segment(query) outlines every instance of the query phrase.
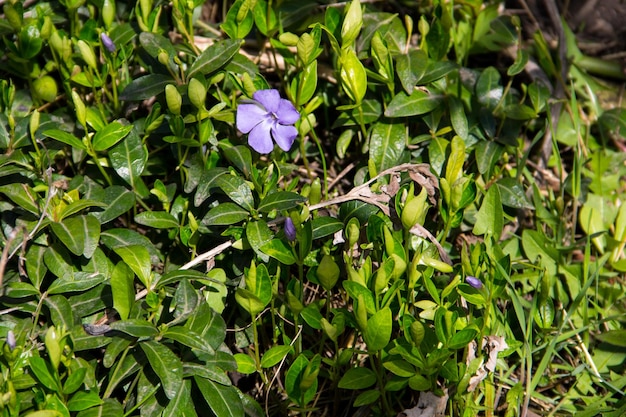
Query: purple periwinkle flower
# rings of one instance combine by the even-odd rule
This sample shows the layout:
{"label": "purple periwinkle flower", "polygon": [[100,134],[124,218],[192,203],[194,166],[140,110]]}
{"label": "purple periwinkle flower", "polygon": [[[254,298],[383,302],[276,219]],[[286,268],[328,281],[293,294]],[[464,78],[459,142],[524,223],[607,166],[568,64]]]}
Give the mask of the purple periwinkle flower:
{"label": "purple periwinkle flower", "polygon": [[477,278],[472,276],[466,276],[465,281],[471,286],[477,289],[481,289],[483,286],[483,284],[480,279]]}
{"label": "purple periwinkle flower", "polygon": [[244,100],[238,107],[236,120],[237,128],[243,133],[248,133],[248,144],[257,152],[263,154],[270,153],[273,149],[275,141],[282,150],[289,151],[298,133],[293,124],[299,119],[300,115],[291,102],[281,98],[278,90],[274,89],[257,90],[253,95],[253,100]]}
{"label": "purple periwinkle flower", "polygon": [[16,345],[16,338],[14,332],[11,330],[9,330],[7,334],[7,337],[6,342],[10,350],[12,351],[15,349]]}
{"label": "purple periwinkle flower", "polygon": [[111,53],[115,52],[116,51],[116,47],[114,43],[110,37],[105,33],[104,32],[100,35],[103,46]]}
{"label": "purple periwinkle flower", "polygon": [[296,238],[296,229],[292,219],[290,217],[286,217],[284,225],[284,231],[287,238],[290,242],[293,242]]}

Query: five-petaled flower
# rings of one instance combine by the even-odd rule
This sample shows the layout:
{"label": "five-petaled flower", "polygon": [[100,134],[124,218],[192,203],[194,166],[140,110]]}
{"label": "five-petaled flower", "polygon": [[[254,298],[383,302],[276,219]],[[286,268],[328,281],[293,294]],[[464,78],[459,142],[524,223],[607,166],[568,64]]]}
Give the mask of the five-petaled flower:
{"label": "five-petaled flower", "polygon": [[296,229],[292,219],[290,217],[286,217],[285,219],[284,228],[285,235],[290,242],[293,242],[296,238]]}
{"label": "five-petaled flower", "polygon": [[274,140],[282,150],[289,151],[298,133],[293,124],[299,119],[300,115],[291,102],[281,98],[278,90],[274,89],[257,90],[253,95],[253,100],[245,100],[238,106],[236,119],[237,128],[243,133],[248,133],[248,144],[257,152],[263,154],[271,153]]}
{"label": "five-petaled flower", "polygon": [[103,32],[102,34],[101,32],[101,40],[104,47],[111,53],[115,52],[116,50],[116,46],[115,44],[109,36]]}
{"label": "five-petaled flower", "polygon": [[483,286],[483,285],[480,279],[477,278],[472,276],[466,276],[465,281],[466,279],[467,284],[477,289],[481,289]]}

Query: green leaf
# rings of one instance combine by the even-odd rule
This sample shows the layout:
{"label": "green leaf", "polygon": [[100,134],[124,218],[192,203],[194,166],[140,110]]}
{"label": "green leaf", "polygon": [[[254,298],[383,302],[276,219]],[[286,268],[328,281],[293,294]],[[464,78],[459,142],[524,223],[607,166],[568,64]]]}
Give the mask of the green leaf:
{"label": "green leaf", "polygon": [[38,216],[39,214],[39,205],[37,204],[38,196],[28,185],[20,183],[12,183],[0,186],[0,192],[6,195],[9,199],[22,208],[27,211]]}
{"label": "green leaf", "polygon": [[477,336],[478,332],[477,330],[473,328],[467,327],[457,332],[449,339],[448,344],[449,349],[460,349],[465,347]]}
{"label": "green leaf", "polygon": [[222,417],[242,417],[245,415],[243,405],[236,388],[232,386],[226,386],[219,384],[207,379],[202,379],[194,376],[194,380],[203,397],[215,415]]}
{"label": "green leaf", "polygon": [[146,288],[150,288],[151,278],[151,264],[150,255],[146,247],[138,245],[131,245],[127,246],[117,247],[113,249],[133,271]]}
{"label": "green leaf", "polygon": [[235,298],[238,304],[248,312],[251,316],[255,316],[259,314],[265,308],[266,304],[257,296],[251,291],[244,288],[238,288],[235,293]]}
{"label": "green leaf", "polygon": [[246,225],[246,237],[251,247],[265,262],[269,260],[268,256],[261,251],[261,248],[272,240],[274,236],[267,224],[264,220],[251,220]]}
{"label": "green leaf", "polygon": [[100,230],[100,223],[93,215],[86,215],[84,216],[78,216],[66,219],[60,222],[52,222],[51,225],[52,230],[59,240],[73,253],[78,256],[82,255],[90,259],[99,244]]}
{"label": "green leaf", "polygon": [[276,259],[280,262],[285,265],[292,265],[297,261],[294,255],[291,247],[281,239],[273,239],[259,248],[265,254],[271,257]]}
{"label": "green leaf", "polygon": [[443,103],[443,96],[430,94],[421,90],[415,89],[409,96],[404,92],[400,92],[395,96],[393,98],[385,110],[384,115],[388,117],[404,117],[425,114],[432,111],[438,107]]}
{"label": "green leaf", "polygon": [[47,248],[46,247],[34,244],[35,245],[30,245],[27,251],[25,261],[27,276],[35,288],[39,290],[45,276],[48,271],[48,269],[45,264],[43,256]]}
{"label": "green leaf", "polygon": [[108,248],[113,250],[117,248],[128,246],[142,246],[147,249],[151,257],[155,259],[160,258],[161,256],[150,240],[145,236],[133,230],[122,228],[118,228],[116,229],[110,229],[106,230],[101,233],[101,240]]}
{"label": "green leaf", "polygon": [[175,84],[174,79],[168,75],[156,73],[138,77],[129,83],[120,94],[119,99],[125,101],[140,101],[152,98],[164,92],[166,84]]}
{"label": "green leaf", "polygon": [[104,127],[103,129],[96,132],[92,139],[92,144],[95,151],[103,151],[110,148],[121,140],[133,129],[133,125],[123,125],[117,121],[113,121]]}
{"label": "green leaf", "polygon": [[376,389],[365,391],[361,393],[355,398],[353,406],[356,407],[361,407],[367,405],[372,404],[380,398],[381,392]]}
{"label": "green leaf", "polygon": [[120,262],[115,266],[111,275],[110,282],[111,289],[113,300],[113,306],[120,316],[122,320],[128,319],[131,310],[134,304],[135,298],[135,289],[133,284],[134,278],[134,274],[130,267],[125,262]]}
{"label": "green leaf", "polygon": [[69,133],[61,130],[55,129],[51,129],[43,132],[43,135],[51,138],[71,146],[73,148],[83,150],[87,149],[81,140]]}
{"label": "green leaf", "polygon": [[74,316],[72,306],[67,299],[67,298],[62,295],[53,295],[44,299],[44,303],[50,312],[51,319],[56,327],[63,326],[67,329],[70,329],[74,327]]}
{"label": "green leaf", "polygon": [[322,216],[312,219],[312,236],[313,240],[319,239],[333,234],[343,229],[343,223],[339,220],[330,216]]}
{"label": "green leaf", "polygon": [[136,130],[130,130],[124,139],[111,148],[109,152],[109,156],[112,166],[118,175],[132,187],[135,192],[142,196],[148,196],[147,188],[140,177],[144,170],[148,159],[148,153],[139,136]]}
{"label": "green leaf", "polygon": [[522,234],[522,245],[527,257],[529,261],[534,262],[540,257],[541,266],[545,268],[550,275],[556,275],[557,271],[557,261],[559,257],[558,251],[550,241],[538,230],[525,229]]}
{"label": "green leaf", "polygon": [[426,71],[428,64],[428,59],[426,53],[420,49],[411,49],[408,54],[403,54],[395,57],[396,63],[396,72],[406,93],[411,94],[419,80],[420,80]]}
{"label": "green leaf", "polygon": [[48,363],[42,358],[37,356],[33,356],[28,359],[29,366],[33,373],[36,379],[43,385],[54,392],[61,393],[61,388],[57,379],[53,375],[48,367]]}
{"label": "green leaf", "polygon": [[167,402],[167,404],[160,417],[194,416],[197,415],[194,408],[194,403],[191,396],[191,380],[184,380],[175,396],[173,400]]}
{"label": "green leaf", "polygon": [[139,344],[146,356],[151,367],[160,379],[165,395],[171,400],[175,397],[183,382],[183,368],[182,363],[178,357],[167,347],[159,343],[152,341],[145,341]]}
{"label": "green leaf", "polygon": [[195,376],[211,380],[218,383],[222,385],[228,386],[233,385],[229,377],[224,370],[218,367],[211,364],[200,364],[187,362],[183,364],[183,374],[186,376]]}
{"label": "green leaf", "polygon": [[501,84],[501,80],[500,73],[493,67],[489,67],[480,74],[475,87],[478,102],[489,110],[495,109],[502,97],[503,93],[503,88]]}
{"label": "green leaf", "polygon": [[228,39],[226,40],[218,41],[203,51],[195,60],[187,72],[187,78],[190,79],[197,73],[205,75],[208,75],[218,70],[227,64],[239,50],[243,42],[241,39]]}
{"label": "green leaf", "polygon": [[443,77],[458,68],[457,64],[449,61],[437,61],[429,60],[428,66],[426,71],[423,75],[418,82],[418,85],[426,85]]}
{"label": "green leaf", "polygon": [[459,98],[454,97],[450,96],[452,97],[448,97],[448,102],[450,114],[450,119],[453,127],[457,135],[461,137],[464,141],[468,139],[469,131],[467,116],[466,116],[464,108],[463,103]]}
{"label": "green leaf", "polygon": [[[185,326],[203,337],[208,344],[215,350],[219,349],[225,339],[226,333],[226,325],[222,316],[213,311],[208,305],[203,303],[198,308],[195,314],[190,317],[185,324]],[[226,369],[226,365],[219,365],[222,367]]]}
{"label": "green leaf", "polygon": [[237,0],[228,10],[226,18],[220,27],[231,39],[245,38],[252,28],[254,24],[254,17],[251,12],[250,3],[255,3],[248,0]]}
{"label": "green leaf", "polygon": [[[96,391],[79,391],[68,400],[67,406],[70,411],[74,412],[86,410],[92,407],[100,406],[103,402]],[[102,414],[103,416],[106,414]]]}
{"label": "green leaf", "polygon": [[119,320],[111,323],[111,329],[119,331],[130,335],[136,337],[152,337],[159,333],[158,332],[157,328],[151,323],[145,320],[139,319],[129,319],[125,320]]}
{"label": "green leaf", "polygon": [[135,194],[124,187],[119,185],[113,185],[105,189],[101,201],[106,203],[104,210],[100,212],[95,212],[91,214],[99,220],[101,224],[109,222],[116,219],[133,208],[136,201]]}
{"label": "green leaf", "polygon": [[87,409],[78,413],[76,417],[123,417],[124,413],[124,410],[121,404],[120,404],[115,400],[109,398],[109,399],[104,400],[104,403],[97,407]]}
{"label": "green leaf", "polygon": [[201,222],[207,226],[227,226],[239,223],[249,217],[250,213],[235,203],[225,202],[211,209],[205,216]]}
{"label": "green leaf", "polygon": [[237,371],[243,374],[248,375],[252,374],[256,372],[256,367],[255,362],[253,358],[246,354],[238,353],[234,355],[237,365]]}
{"label": "green leaf", "polygon": [[307,199],[296,193],[287,191],[277,191],[266,196],[260,203],[258,207],[258,211],[264,213],[268,213],[274,210],[287,210],[297,206],[299,203],[303,203]]}
{"label": "green leaf", "polygon": [[626,348],[626,330],[611,330],[606,332],[597,334],[596,338],[602,342],[615,346],[622,348]]}
{"label": "green leaf", "polygon": [[490,141],[481,141],[477,144],[474,152],[479,172],[489,178],[490,178],[494,169],[500,161],[500,159],[504,152],[504,147],[496,142]]}
{"label": "green leaf", "polygon": [[361,295],[365,304],[366,309],[368,313],[372,314],[376,311],[375,307],[374,298],[371,290],[357,282],[346,280],[342,282],[342,285],[350,297],[354,300],[358,300],[360,294]]}
{"label": "green leaf", "polygon": [[[194,198],[194,205],[197,207],[201,205],[210,195],[211,188],[219,187],[216,181],[221,175],[223,175],[229,172],[223,168],[211,168],[213,169],[203,170],[198,181],[197,189]],[[186,185],[185,190],[187,192],[191,192],[193,188],[188,189]]]}
{"label": "green leaf", "polygon": [[231,199],[242,207],[250,212],[254,209],[254,198],[249,185],[241,177],[232,175],[221,175],[215,179],[216,185]]}
{"label": "green leaf", "polygon": [[[235,166],[236,166],[238,170],[242,172],[246,178],[250,175],[251,171],[252,163],[252,158],[250,150],[247,146],[239,145],[237,146],[227,145],[220,141],[219,145],[223,152],[225,157]],[[223,170],[219,172],[228,172]]]}
{"label": "green leaf", "polygon": [[175,228],[179,227],[179,222],[174,216],[169,213],[161,211],[146,211],[140,213],[135,216],[134,220],[139,224],[150,227],[158,229],[162,229]]}
{"label": "green leaf", "polygon": [[294,349],[289,345],[277,345],[279,346],[274,346],[266,351],[263,355],[261,361],[261,368],[270,368],[276,365],[283,360],[288,353]]}
{"label": "green leaf", "polygon": [[403,359],[398,358],[393,360],[387,360],[383,362],[383,367],[388,370],[395,375],[402,377],[409,377],[413,376],[416,372],[415,367]]}
{"label": "green leaf", "polygon": [[344,389],[349,389],[353,390],[364,389],[368,388],[372,386],[376,383],[377,379],[376,374],[371,369],[363,367],[357,368],[352,368],[345,372],[341,378],[338,383],[338,387]]}
{"label": "green leaf", "polygon": [[529,202],[522,184],[513,178],[505,177],[497,181],[496,184],[500,192],[502,204],[512,208],[525,209],[534,209],[534,206]]}
{"label": "green leaf", "polygon": [[392,315],[391,311],[387,306],[377,312],[367,320],[367,332],[365,336],[366,343],[369,351],[378,351],[384,348],[390,341],[392,329]]}
{"label": "green leaf", "polygon": [[56,279],[47,290],[49,294],[62,294],[66,292],[85,291],[94,287],[103,282],[106,278],[100,274],[93,274],[85,272],[76,272],[76,273]]}
{"label": "green leaf", "polygon": [[399,123],[390,123],[380,122],[373,125],[369,141],[369,156],[373,161],[378,173],[382,171],[409,161],[409,153],[405,151],[407,142],[406,125]]}
{"label": "green leaf", "polygon": [[66,395],[72,394],[78,390],[83,384],[87,370],[88,369],[84,367],[80,367],[72,371],[64,382],[63,387],[62,393]]}
{"label": "green leaf", "polygon": [[473,233],[477,235],[484,235],[488,234],[494,237],[495,240],[498,241],[502,233],[504,221],[504,215],[499,190],[497,186],[492,186],[489,189],[483,200],[480,208],[476,216],[476,222],[473,229]]}
{"label": "green leaf", "polygon": [[312,400],[317,391],[317,377],[311,386],[303,392],[301,385],[305,373],[310,364],[309,360],[302,354],[300,354],[291,365],[288,370],[285,377],[285,389],[290,398],[300,405],[306,404]]}

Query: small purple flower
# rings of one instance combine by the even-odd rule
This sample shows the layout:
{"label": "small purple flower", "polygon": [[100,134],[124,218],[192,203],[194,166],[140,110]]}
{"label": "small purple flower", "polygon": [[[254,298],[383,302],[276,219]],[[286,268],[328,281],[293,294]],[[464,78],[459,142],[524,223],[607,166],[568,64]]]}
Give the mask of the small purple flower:
{"label": "small purple flower", "polygon": [[294,224],[291,218],[290,217],[286,217],[284,225],[284,231],[287,238],[290,242],[293,242],[296,238],[296,229]]}
{"label": "small purple flower", "polygon": [[289,151],[298,134],[297,130],[293,125],[301,116],[290,101],[280,98],[279,90],[273,89],[255,91],[253,96],[254,100],[245,100],[238,106],[236,119],[237,128],[243,133],[248,133],[248,143],[257,152],[263,154],[270,153],[273,149],[275,141],[282,150]]}
{"label": "small purple flower", "polygon": [[10,350],[12,351],[15,349],[16,345],[16,340],[14,332],[11,330],[9,330],[7,334],[7,337],[6,342]]}
{"label": "small purple flower", "polygon": [[477,289],[481,289],[483,286],[483,285],[480,279],[477,278],[472,276],[466,276],[465,281],[471,286]]}
{"label": "small purple flower", "polygon": [[114,43],[110,37],[105,33],[103,32],[100,37],[103,45],[110,53],[114,53],[116,51],[116,47]]}

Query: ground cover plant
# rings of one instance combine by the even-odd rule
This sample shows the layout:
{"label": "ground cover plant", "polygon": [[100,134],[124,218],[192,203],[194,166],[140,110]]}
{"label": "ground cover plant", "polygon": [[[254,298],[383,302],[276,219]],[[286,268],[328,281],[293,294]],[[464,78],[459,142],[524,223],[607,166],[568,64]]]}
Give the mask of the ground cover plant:
{"label": "ground cover plant", "polygon": [[475,416],[620,416],[626,414],[624,273],[626,269],[625,140],[626,112],[621,104],[624,76],[620,62],[588,53],[567,17],[567,6],[545,1],[550,27],[531,9],[498,1],[405,1],[395,2],[257,1],[66,0],[50,2],[2,1],[0,75],[0,413],[4,416],[253,416],[272,415]]}

